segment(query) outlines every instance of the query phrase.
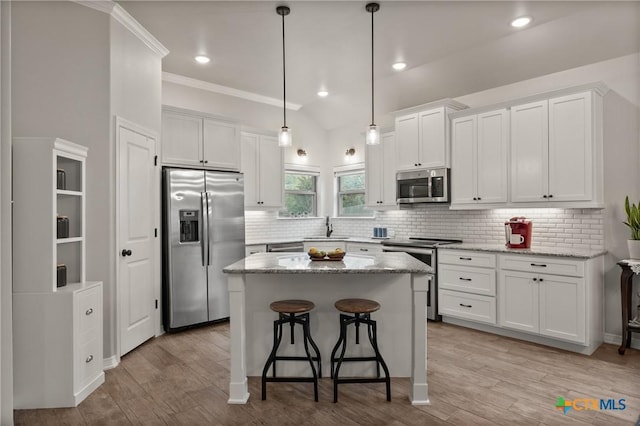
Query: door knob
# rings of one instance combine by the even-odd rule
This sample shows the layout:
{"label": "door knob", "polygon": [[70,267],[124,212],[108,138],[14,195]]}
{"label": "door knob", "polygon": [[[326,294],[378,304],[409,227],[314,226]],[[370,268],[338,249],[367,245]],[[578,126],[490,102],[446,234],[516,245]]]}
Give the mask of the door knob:
{"label": "door knob", "polygon": [[130,256],[132,255],[132,251],[127,249],[123,249],[121,253],[123,257]]}

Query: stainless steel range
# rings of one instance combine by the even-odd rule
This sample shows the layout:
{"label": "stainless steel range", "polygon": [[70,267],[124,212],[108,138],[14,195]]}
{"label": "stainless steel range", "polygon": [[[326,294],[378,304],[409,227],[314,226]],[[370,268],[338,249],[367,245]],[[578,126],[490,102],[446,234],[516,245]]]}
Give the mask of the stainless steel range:
{"label": "stainless steel range", "polygon": [[440,321],[441,317],[438,313],[438,285],[437,262],[437,249],[439,246],[457,243],[461,243],[461,240],[443,239],[419,237],[411,237],[408,239],[390,239],[382,242],[384,252],[404,252],[410,255],[432,267],[435,276],[430,281],[427,297],[427,319],[435,321]]}

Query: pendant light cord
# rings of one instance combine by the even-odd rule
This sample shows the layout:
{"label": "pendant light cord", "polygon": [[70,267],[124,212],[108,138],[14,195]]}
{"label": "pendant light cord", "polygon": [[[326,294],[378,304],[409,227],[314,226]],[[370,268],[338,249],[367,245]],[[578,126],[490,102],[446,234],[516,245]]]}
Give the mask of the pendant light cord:
{"label": "pendant light cord", "polygon": [[283,127],[287,127],[286,124],[286,78],[285,55],[285,16],[286,15],[282,14],[282,40],[283,62],[283,118],[284,120]]}
{"label": "pendant light cord", "polygon": [[371,123],[373,126],[374,122],[374,17],[375,9],[372,9],[371,14],[371,91],[372,95],[371,110],[372,111],[371,116],[372,116]]}

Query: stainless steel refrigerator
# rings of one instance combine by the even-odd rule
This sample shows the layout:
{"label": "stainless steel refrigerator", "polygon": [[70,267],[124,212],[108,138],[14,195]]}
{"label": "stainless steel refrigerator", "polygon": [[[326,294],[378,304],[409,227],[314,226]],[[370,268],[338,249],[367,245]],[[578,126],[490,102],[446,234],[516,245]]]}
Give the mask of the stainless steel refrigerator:
{"label": "stainless steel refrigerator", "polygon": [[229,317],[229,307],[227,277],[222,272],[222,268],[244,257],[244,179],[241,173],[164,168],[163,173],[163,321],[165,331],[172,331]]}

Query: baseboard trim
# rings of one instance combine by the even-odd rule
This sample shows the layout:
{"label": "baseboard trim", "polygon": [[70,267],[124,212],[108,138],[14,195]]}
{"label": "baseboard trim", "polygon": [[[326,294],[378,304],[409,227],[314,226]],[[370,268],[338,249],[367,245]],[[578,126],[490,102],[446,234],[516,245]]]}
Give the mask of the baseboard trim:
{"label": "baseboard trim", "polygon": [[119,359],[114,355],[103,360],[103,370],[107,370],[112,369],[118,366],[119,364]]}
{"label": "baseboard trim", "polygon": [[[616,345],[620,345],[622,341],[622,336],[620,335],[615,334],[611,333],[605,333],[604,336],[604,342],[607,343]],[[640,350],[640,338],[634,338],[632,334],[631,344],[631,348]]]}

